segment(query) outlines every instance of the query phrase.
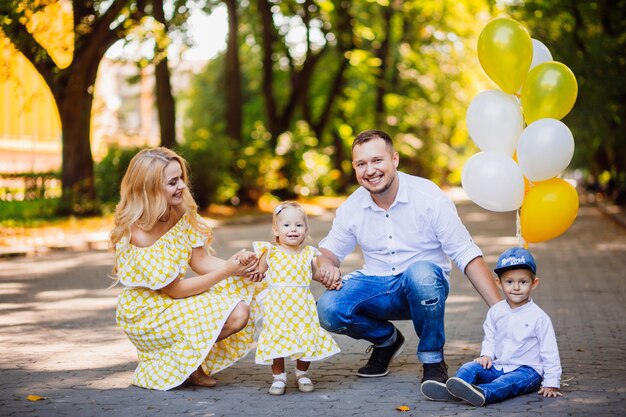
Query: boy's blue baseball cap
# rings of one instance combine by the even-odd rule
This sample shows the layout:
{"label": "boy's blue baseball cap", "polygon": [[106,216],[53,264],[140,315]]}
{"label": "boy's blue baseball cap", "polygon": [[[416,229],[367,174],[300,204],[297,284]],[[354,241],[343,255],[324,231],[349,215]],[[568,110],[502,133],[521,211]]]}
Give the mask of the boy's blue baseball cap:
{"label": "boy's blue baseball cap", "polygon": [[516,247],[504,251],[499,257],[496,268],[494,270],[499,277],[505,271],[513,269],[529,269],[536,275],[536,263],[531,253],[527,249]]}

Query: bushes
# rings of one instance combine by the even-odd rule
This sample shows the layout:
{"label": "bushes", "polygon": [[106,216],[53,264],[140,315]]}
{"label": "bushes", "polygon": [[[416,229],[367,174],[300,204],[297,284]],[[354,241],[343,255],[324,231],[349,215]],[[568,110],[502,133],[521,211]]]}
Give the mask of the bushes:
{"label": "bushes", "polygon": [[[286,132],[278,138],[276,151],[270,145],[269,135],[260,124],[250,137],[245,138],[245,143],[240,145],[223,134],[209,134],[208,129],[197,129],[189,133],[187,142],[178,146],[176,150],[189,164],[190,184],[193,196],[202,210],[212,203],[240,204],[256,204],[263,194],[270,193],[281,199],[324,194],[331,194],[334,190],[333,186],[338,174],[332,170],[330,156],[332,148],[318,148],[318,142],[306,125],[298,125],[294,131]],[[119,191],[122,178],[132,158],[142,147],[124,148],[115,146],[110,148],[106,156],[95,168],[96,188],[99,201],[111,209],[119,199]]]}
{"label": "bushes", "polygon": [[144,148],[138,147],[123,148],[115,145],[110,147],[106,156],[96,165],[94,170],[97,194],[98,200],[106,206],[114,206],[119,200],[121,181],[131,160],[137,152]]}
{"label": "bushes", "polygon": [[229,172],[232,160],[232,151],[226,138],[218,136],[214,136],[203,141],[198,140],[192,141],[178,146],[177,151],[188,163],[189,167],[190,183],[192,193],[197,203],[201,208],[205,208],[211,203],[220,200],[228,200],[232,195],[230,188],[227,184],[230,177]]}
{"label": "bushes", "polygon": [[[204,207],[218,199],[217,194],[224,189],[223,184],[228,184],[227,180],[231,163],[231,153],[226,142],[217,138],[212,138],[212,140],[196,141],[179,146],[175,151],[188,161],[189,166],[191,187],[195,199],[200,207]],[[131,160],[143,147],[136,147],[124,148],[117,146],[111,146],[104,158],[95,167],[96,188],[99,201],[112,210],[119,199],[121,182]]]}
{"label": "bushes", "polygon": [[41,173],[26,172],[22,173],[0,173],[0,222],[5,226],[10,226],[17,223],[21,224],[25,221],[35,221],[54,218],[59,201],[60,192],[60,176],[58,172],[45,172]]}
{"label": "bushes", "polygon": [[8,201],[0,200],[0,221],[3,226],[12,226],[16,224],[23,225],[23,221],[30,221],[47,220],[55,218],[56,209],[60,198],[49,198],[47,199],[38,199],[18,201]]}
{"label": "bushes", "polygon": [[60,174],[57,172],[23,172],[21,173],[0,173],[0,200],[9,201],[35,200],[56,197],[60,196]]}
{"label": "bushes", "polygon": [[[190,179],[192,191],[197,202],[203,208],[217,199],[217,194],[222,184],[227,183],[226,179],[230,165],[230,153],[226,142],[221,142],[218,137],[213,140],[193,142],[179,146],[176,151],[188,161],[190,172]],[[136,147],[124,148],[117,146],[111,146],[104,158],[95,167],[96,190],[99,201],[112,210],[119,199],[121,182],[131,160],[144,147]]]}

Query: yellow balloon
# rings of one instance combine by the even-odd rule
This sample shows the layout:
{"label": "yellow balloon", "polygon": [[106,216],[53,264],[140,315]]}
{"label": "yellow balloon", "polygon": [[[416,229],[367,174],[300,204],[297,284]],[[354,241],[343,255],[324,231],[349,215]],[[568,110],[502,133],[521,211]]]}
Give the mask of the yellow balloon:
{"label": "yellow balloon", "polygon": [[482,31],[478,39],[478,57],[481,65],[487,74],[505,93],[512,94],[517,92],[524,81],[532,61],[533,51],[532,40],[527,30],[517,21],[507,18],[499,18],[488,23]]}
{"label": "yellow balloon", "polygon": [[552,61],[540,64],[532,69],[528,74],[521,91],[521,102],[526,123],[529,124],[541,118],[552,118],[560,120],[567,115],[574,105],[577,97],[578,88],[576,79],[572,71],[565,65],[559,62]]}
{"label": "yellow balloon", "polygon": [[579,208],[579,200],[575,188],[563,179],[554,178],[549,180],[535,183],[525,196],[520,212],[521,230],[522,237],[529,243],[536,243],[552,239],[564,233],[571,225],[575,219]]}

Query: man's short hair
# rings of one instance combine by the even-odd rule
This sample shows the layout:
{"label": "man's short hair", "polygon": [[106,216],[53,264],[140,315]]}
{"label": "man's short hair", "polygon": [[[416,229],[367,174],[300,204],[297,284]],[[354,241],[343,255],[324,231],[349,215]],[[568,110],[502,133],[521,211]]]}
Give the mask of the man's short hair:
{"label": "man's short hair", "polygon": [[389,151],[392,152],[394,148],[393,147],[393,143],[391,138],[385,131],[371,129],[360,132],[355,138],[352,144],[352,150],[356,145],[361,145],[371,140],[376,139],[382,139],[384,140]]}

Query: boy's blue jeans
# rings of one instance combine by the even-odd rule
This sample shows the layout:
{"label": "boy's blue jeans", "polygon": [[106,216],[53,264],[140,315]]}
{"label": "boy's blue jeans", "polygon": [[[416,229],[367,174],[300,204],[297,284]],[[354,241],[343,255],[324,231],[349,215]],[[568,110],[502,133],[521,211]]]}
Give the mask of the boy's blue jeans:
{"label": "boy's blue jeans", "polygon": [[458,371],[455,376],[478,387],[485,395],[485,404],[500,402],[506,399],[525,394],[536,392],[540,389],[542,378],[532,367],[526,366],[522,366],[512,371],[505,373],[492,367],[489,369],[484,369],[478,362],[467,362]]}
{"label": "boy's blue jeans", "polygon": [[349,279],[344,279],[340,291],[328,290],[322,295],[317,304],[321,326],[331,332],[346,335],[356,339],[365,339],[380,348],[393,344],[395,328],[389,320],[412,320],[416,332],[420,340],[417,349],[417,357],[423,363],[437,363],[443,361],[443,347],[445,342],[444,323],[445,302],[449,291],[449,284],[441,268],[430,262],[420,261],[413,264],[403,273],[395,276],[369,276],[358,273],[352,273]]}

